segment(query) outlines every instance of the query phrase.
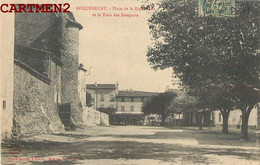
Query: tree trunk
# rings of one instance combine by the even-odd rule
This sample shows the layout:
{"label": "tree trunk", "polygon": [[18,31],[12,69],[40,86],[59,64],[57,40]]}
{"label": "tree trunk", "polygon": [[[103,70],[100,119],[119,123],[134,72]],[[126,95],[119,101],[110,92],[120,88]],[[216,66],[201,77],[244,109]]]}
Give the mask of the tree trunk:
{"label": "tree trunk", "polygon": [[203,130],[202,127],[202,112],[199,112],[199,130]]}
{"label": "tree trunk", "polygon": [[222,134],[223,133],[227,134],[229,132],[228,129],[228,120],[230,112],[230,110],[220,110],[223,118],[222,130]]}
{"label": "tree trunk", "polygon": [[163,116],[162,114],[162,121],[161,125],[164,126],[166,125],[166,116]]}
{"label": "tree trunk", "polygon": [[241,139],[246,140],[248,140],[248,121],[250,113],[253,108],[253,106],[251,105],[245,108],[240,109],[242,110],[242,118],[241,133]]}
{"label": "tree trunk", "polygon": [[179,113],[179,126],[181,126],[181,122],[180,115]]}

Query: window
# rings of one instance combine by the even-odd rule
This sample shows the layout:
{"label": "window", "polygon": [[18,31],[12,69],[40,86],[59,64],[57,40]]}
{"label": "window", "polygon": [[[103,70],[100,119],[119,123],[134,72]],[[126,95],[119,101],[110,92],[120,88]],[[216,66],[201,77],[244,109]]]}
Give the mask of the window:
{"label": "window", "polygon": [[134,106],[131,106],[131,110],[133,113],[134,110]]}
{"label": "window", "polygon": [[104,94],[101,94],[101,96],[100,101],[103,102],[104,102]]}
{"label": "window", "polygon": [[110,102],[112,102],[114,97],[112,96],[114,95],[110,95]]}
{"label": "window", "polygon": [[123,96],[121,99],[121,102],[124,102],[125,100],[125,98]]}
{"label": "window", "polygon": [[131,102],[134,102],[134,97],[131,97]]}
{"label": "window", "polygon": [[3,104],[3,109],[6,109],[6,101],[4,99]]}
{"label": "window", "polygon": [[56,102],[59,103],[59,94],[57,94],[56,97]]}
{"label": "window", "polygon": [[60,103],[60,96],[55,90],[54,97],[54,103]]}
{"label": "window", "polygon": [[221,122],[221,113],[219,113],[219,122]]}
{"label": "window", "polygon": [[123,106],[121,106],[121,111],[125,111],[125,107]]}

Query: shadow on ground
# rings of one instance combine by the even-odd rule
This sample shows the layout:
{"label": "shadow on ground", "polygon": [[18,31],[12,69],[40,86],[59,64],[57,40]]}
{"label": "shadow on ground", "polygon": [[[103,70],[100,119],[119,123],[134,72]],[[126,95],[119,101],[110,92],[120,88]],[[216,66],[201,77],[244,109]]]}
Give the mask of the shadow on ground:
{"label": "shadow on ground", "polygon": [[[183,130],[170,132],[171,129],[160,128],[152,129],[153,133],[144,135],[144,134],[135,135],[137,134],[112,134],[116,131],[112,127],[112,131],[92,137],[86,134],[81,134],[73,132],[54,134],[53,136],[60,138],[66,138],[71,139],[67,142],[57,141],[53,141],[52,139],[36,141],[30,140],[25,141],[20,139],[19,141],[14,140],[2,142],[2,164],[17,164],[17,161],[8,161],[8,158],[21,157],[36,157],[43,158],[44,162],[38,161],[33,161],[29,160],[25,162],[18,162],[22,164],[32,164],[36,165],[41,164],[55,165],[64,164],[84,164],[84,160],[116,159],[134,160],[147,159],[158,160],[172,164],[176,162],[180,162],[183,164],[216,164],[217,159],[211,159],[215,157],[229,156],[234,157],[237,159],[255,161],[259,160],[259,154],[257,150],[251,150],[232,147],[234,148],[212,148],[212,146],[198,147],[198,145],[204,144],[234,146],[248,145],[255,144],[254,139],[246,143],[239,141],[238,134],[236,133],[232,133],[225,135],[215,131],[206,130],[202,131],[194,130]],[[199,144],[197,145],[169,144],[159,142],[167,139],[175,140],[183,139],[187,141],[195,139]],[[10,146],[19,146],[19,153],[16,155],[10,153]],[[59,159],[61,160],[49,160],[49,158]],[[100,138],[99,141],[95,141],[95,138]],[[137,141],[129,140],[131,138]],[[145,129],[149,131],[149,127]],[[138,129],[135,131],[143,131]],[[122,141],[117,139],[125,139]],[[157,131],[156,129],[161,129]]]}
{"label": "shadow on ground", "polygon": [[237,146],[241,146],[256,147],[257,142],[257,138],[260,134],[250,134],[249,136],[249,140],[245,141],[241,141],[240,138],[240,134],[236,132],[231,132],[227,134],[224,134],[220,132],[218,132],[214,130],[184,130],[181,132],[162,132],[164,131],[156,132],[151,135],[122,135],[108,134],[98,135],[101,137],[106,137],[125,138],[129,138],[150,139],[183,139],[190,140],[188,139],[196,140],[199,144],[204,145],[210,145]]}
{"label": "shadow on ground", "polygon": [[[2,160],[6,160],[8,157],[12,157],[14,156],[9,154],[8,147],[12,144],[15,144],[21,146],[21,152],[18,157],[44,157],[47,159],[51,157],[57,158],[57,156],[68,159],[66,161],[60,160],[56,160],[49,161],[48,159],[48,164],[77,164],[81,161],[79,160],[94,159],[154,159],[173,163],[180,160],[185,164],[209,164],[214,163],[206,157],[202,156],[205,154],[210,155],[227,155],[238,156],[243,159],[252,160],[258,160],[257,154],[249,152],[243,150],[225,149],[207,148],[185,147],[181,145],[172,145],[149,143],[130,142],[110,141],[84,141],[86,142],[72,143],[48,142],[23,142],[15,143],[13,142],[10,144],[6,143],[3,145]],[[30,164],[42,164],[42,162],[36,161],[31,161]]]}

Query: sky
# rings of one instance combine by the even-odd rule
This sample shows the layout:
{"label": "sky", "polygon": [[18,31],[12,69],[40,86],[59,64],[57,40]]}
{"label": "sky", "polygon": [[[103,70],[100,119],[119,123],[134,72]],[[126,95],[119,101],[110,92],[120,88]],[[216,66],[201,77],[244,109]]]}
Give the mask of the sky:
{"label": "sky", "polygon": [[[106,83],[113,84],[119,82],[119,90],[129,89],[142,91],[161,92],[165,91],[166,87],[175,88],[178,87],[172,85],[172,69],[160,70],[157,71],[153,70],[147,61],[146,53],[147,47],[151,45],[151,35],[149,35],[148,20],[152,12],[135,10],[135,7],[139,7],[143,4],[141,0],[58,0],[57,3],[70,3],[70,11],[72,11],[76,19],[83,27],[79,34],[79,62],[84,64],[85,68],[89,70],[90,68],[90,75],[87,76],[87,83]],[[105,11],[97,10],[77,10],[76,7],[85,7],[87,6],[107,7],[109,9]],[[3,0],[3,3],[36,3],[36,0]],[[121,13],[128,14],[138,14],[138,17],[121,17]],[[53,0],[38,0],[37,3],[53,3]],[[112,14],[112,17],[103,17],[103,13]],[[98,13],[102,15],[99,18],[92,15]],[[113,10],[113,7],[122,8],[122,10]],[[115,13],[119,14],[119,17],[113,17]],[[144,0],[147,1],[154,1],[152,0]],[[130,10],[131,7],[134,10]],[[129,10],[124,10],[126,8]]]}
{"label": "sky", "polygon": [[[79,62],[83,63],[86,69],[90,70],[90,74],[87,78],[87,83],[107,83],[112,84],[118,81],[120,90],[127,89],[146,91],[161,92],[165,91],[167,85],[171,88],[177,88],[172,86],[172,69],[161,70],[157,71],[153,70],[147,61],[146,53],[147,47],[151,45],[151,35],[149,35],[148,21],[147,21],[150,16],[149,12],[134,10],[130,10],[130,7],[134,9],[142,5],[141,1],[130,0],[132,1],[124,0],[99,0],[95,1],[91,0],[86,0],[76,4],[77,7],[90,6],[105,6],[109,9],[107,11],[93,10],[75,10],[74,15],[77,21],[83,25],[83,29],[80,31],[79,50]],[[122,13],[129,14],[138,14],[138,17],[121,17],[121,12]],[[112,14],[112,17],[109,17],[103,16],[103,13]],[[122,10],[113,10],[113,7],[122,8]],[[92,15],[98,13],[102,15],[99,17]],[[120,17],[113,17],[116,12]],[[74,5],[72,9],[76,9]],[[128,8],[128,11],[123,9]]]}

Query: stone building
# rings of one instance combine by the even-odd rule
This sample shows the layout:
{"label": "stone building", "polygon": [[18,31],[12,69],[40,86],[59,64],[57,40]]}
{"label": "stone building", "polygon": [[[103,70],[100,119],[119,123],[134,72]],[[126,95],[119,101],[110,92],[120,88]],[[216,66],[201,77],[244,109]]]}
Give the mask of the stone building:
{"label": "stone building", "polygon": [[[72,13],[16,13],[14,16],[14,41],[13,54],[6,54],[14,58],[7,59],[7,63],[12,63],[11,67],[13,79],[9,85],[13,83],[13,95],[11,99],[13,106],[8,108],[9,113],[2,113],[2,118],[7,117],[10,122],[2,126],[2,134],[10,134],[12,130],[12,135],[17,137],[24,136],[28,136],[56,131],[64,131],[64,129],[70,129],[79,126],[83,126],[82,113],[83,109],[80,100],[78,92],[78,53],[79,31],[83,28],[75,19]],[[12,125],[12,128],[8,127],[8,131],[6,125]],[[2,104],[6,104],[4,99]]]}

